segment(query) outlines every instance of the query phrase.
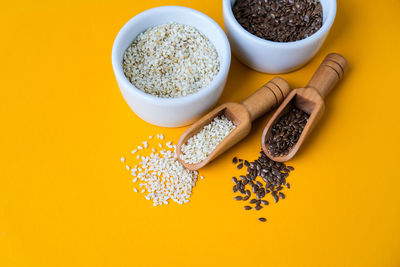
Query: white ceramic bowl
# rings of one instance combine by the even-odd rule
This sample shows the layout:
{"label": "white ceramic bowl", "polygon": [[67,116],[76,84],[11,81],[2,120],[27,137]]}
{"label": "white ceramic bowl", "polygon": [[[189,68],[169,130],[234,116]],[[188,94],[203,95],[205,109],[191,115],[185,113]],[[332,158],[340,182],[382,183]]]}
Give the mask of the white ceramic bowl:
{"label": "white ceramic bowl", "polygon": [[[137,15],[125,24],[116,37],[112,50],[112,64],[115,76],[123,96],[130,107],[139,117],[148,122],[159,126],[170,127],[177,127],[187,125],[193,122],[213,106],[219,98],[224,88],[229,70],[231,59],[231,52],[229,42],[224,32],[216,22],[201,12],[188,8],[176,6],[164,6],[147,10]],[[210,84],[193,94],[184,97],[176,98],[160,98],[146,93],[136,88],[126,77],[123,72],[122,64],[124,52],[131,44],[138,34],[151,27],[171,22],[175,22],[193,26],[207,37],[213,44],[218,52],[220,63],[220,68],[219,72]]]}
{"label": "white ceramic bowl", "polygon": [[315,33],[309,37],[298,41],[282,43],[265,40],[254,35],[245,30],[237,21],[233,14],[232,7],[236,0],[223,0],[223,14],[225,29],[231,44],[234,55],[243,63],[255,70],[267,73],[283,73],[292,71],[299,68],[310,60],[318,51],[322,45],[334,21],[336,13],[336,0],[320,0],[323,10],[323,23],[321,28]]}

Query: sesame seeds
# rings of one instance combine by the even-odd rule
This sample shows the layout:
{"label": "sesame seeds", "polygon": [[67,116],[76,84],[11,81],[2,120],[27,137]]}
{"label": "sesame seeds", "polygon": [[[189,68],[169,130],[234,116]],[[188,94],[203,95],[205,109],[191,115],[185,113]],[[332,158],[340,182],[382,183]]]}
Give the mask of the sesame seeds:
{"label": "sesame seeds", "polygon": [[[130,169],[131,173],[134,177],[132,181],[134,183],[139,183],[140,191],[134,189],[133,192],[139,192],[145,195],[145,199],[153,201],[153,206],[164,205],[169,203],[168,200],[173,200],[179,204],[183,204],[188,202],[199,175],[198,171],[191,171],[187,169],[177,160],[176,151],[176,147],[171,141],[167,141],[165,145],[167,148],[160,150],[157,154],[154,146],[163,144],[156,141],[150,142],[150,138],[149,141],[142,142],[144,146],[140,153],[142,155],[136,155],[136,159],[131,161],[135,161]],[[157,139],[164,140],[164,135],[161,134],[157,135]],[[201,176],[199,177],[202,179],[205,177]]]}
{"label": "sesame seeds", "polygon": [[171,98],[182,97],[196,92],[208,85],[214,78],[219,71],[220,65],[218,54],[213,44],[202,34],[198,30],[192,26],[175,23],[159,25],[148,29],[137,37],[125,52],[123,60],[123,66],[124,74],[135,87],[149,94],[164,98]]}
{"label": "sesame seeds", "polygon": [[182,145],[181,150],[181,159],[190,164],[195,164],[200,162],[206,158],[217,146],[221,141],[233,131],[236,127],[225,115],[221,115],[214,118],[209,124],[205,125],[201,131],[195,135],[190,138],[186,143]]}

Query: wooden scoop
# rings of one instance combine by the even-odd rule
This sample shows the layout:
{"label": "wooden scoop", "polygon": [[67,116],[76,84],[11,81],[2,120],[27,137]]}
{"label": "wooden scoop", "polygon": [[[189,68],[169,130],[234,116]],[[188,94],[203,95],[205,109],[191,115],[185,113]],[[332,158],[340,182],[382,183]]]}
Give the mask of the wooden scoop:
{"label": "wooden scoop", "polygon": [[[332,53],[327,55],[311,79],[306,88],[299,88],[292,90],[271,118],[263,131],[262,140],[262,149],[269,158],[275,161],[282,162],[288,161],[290,159],[294,156],[306,138],[322,116],[325,106],[323,100],[338,82],[342,79],[347,66],[347,62],[345,58],[338,54]],[[267,141],[271,133],[272,127],[279,118],[287,112],[288,105],[292,100],[297,108],[305,112],[310,115],[307,123],[303,130],[301,135],[298,141],[292,148],[287,155],[275,157],[270,154],[268,148]]]}
{"label": "wooden scoop", "polygon": [[[186,130],[181,137],[177,146],[177,153],[178,159],[187,169],[196,170],[204,166],[248,135],[251,129],[252,121],[279,105],[289,92],[289,85],[285,80],[279,77],[275,77],[270,81],[251,95],[241,103],[235,103],[231,102],[223,104],[205,115]],[[206,125],[210,123],[216,117],[223,114],[237,126],[203,161],[195,164],[190,164],[181,159],[181,146],[186,143],[189,138],[196,134]]]}

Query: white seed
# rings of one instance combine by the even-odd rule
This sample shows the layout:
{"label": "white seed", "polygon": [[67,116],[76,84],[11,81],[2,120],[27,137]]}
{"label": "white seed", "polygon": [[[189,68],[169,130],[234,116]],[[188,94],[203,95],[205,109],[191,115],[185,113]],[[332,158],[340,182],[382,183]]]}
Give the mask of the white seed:
{"label": "white seed", "polygon": [[129,172],[130,168],[128,165],[127,166],[126,164],[126,168]]}
{"label": "white seed", "polygon": [[[148,156],[141,156],[142,161],[137,165],[131,168],[131,174],[135,176],[132,180],[134,183],[139,181],[139,191],[144,194],[147,200],[152,200],[154,205],[167,205],[170,198],[171,199],[180,204],[187,203],[198,178],[198,172],[188,170],[177,160],[176,155],[173,151],[170,140],[167,144],[171,146],[170,148],[162,149],[159,153],[155,153],[155,148],[152,148],[152,153]],[[136,176],[136,171],[138,172]]]}
{"label": "white seed", "polygon": [[142,150],[144,148],[142,146],[138,146],[137,149]]}
{"label": "white seed", "polygon": [[138,191],[136,188],[133,188],[134,193],[135,192],[139,192]]}
{"label": "white seed", "polygon": [[160,134],[159,138],[162,140],[164,140],[164,135],[162,134]]}
{"label": "white seed", "polygon": [[159,142],[159,147],[162,148],[162,144],[160,143]]}
{"label": "white seed", "polygon": [[126,157],[121,157],[121,162],[124,163],[126,159],[124,158]]}
{"label": "white seed", "polygon": [[152,152],[156,152],[156,149],[154,148],[152,148]]}
{"label": "white seed", "polygon": [[195,93],[208,85],[219,72],[220,65],[218,53],[209,39],[192,26],[180,24],[174,22],[153,27],[148,29],[139,35],[126,50],[124,54],[122,65],[124,73],[131,83],[144,92],[159,97],[167,98],[180,97]]}
{"label": "white seed", "polygon": [[137,149],[135,149],[130,152],[133,154],[135,154],[137,151]]}
{"label": "white seed", "polygon": [[152,139],[153,137],[154,136],[149,136],[149,139]]}
{"label": "white seed", "polygon": [[140,159],[140,155],[137,155],[136,159]]}
{"label": "white seed", "polygon": [[194,164],[198,163],[202,161],[216,148],[219,143],[233,131],[236,127],[225,115],[221,115],[216,117],[208,124],[203,127],[200,132],[190,138],[186,143],[182,145],[181,150],[181,159],[190,164]]}

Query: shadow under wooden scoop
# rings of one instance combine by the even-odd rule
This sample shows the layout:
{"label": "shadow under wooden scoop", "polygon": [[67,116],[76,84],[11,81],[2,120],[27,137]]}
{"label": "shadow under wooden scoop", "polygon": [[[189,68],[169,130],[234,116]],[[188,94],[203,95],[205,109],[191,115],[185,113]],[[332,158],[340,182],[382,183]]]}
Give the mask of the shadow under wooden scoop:
{"label": "shadow under wooden scoop", "polygon": [[[272,109],[277,107],[283,100],[289,92],[289,85],[285,80],[279,77],[275,77],[270,81],[251,95],[241,103],[237,103],[231,102],[223,104],[205,115],[192,125],[184,132],[179,141],[177,147],[177,153],[178,159],[187,169],[194,170],[199,169],[207,164],[248,135],[251,129],[251,125],[254,120]],[[221,115],[224,114],[227,118],[233,122],[236,128],[226,137],[216,147],[205,159],[198,163],[194,164],[190,164],[181,159],[181,146],[187,142],[189,138],[190,138],[202,130],[204,126],[210,123],[216,117]]]}
{"label": "shadow under wooden scoop", "polygon": [[[326,57],[312,77],[306,88],[299,88],[292,90],[271,118],[265,128],[262,135],[262,149],[269,158],[275,161],[282,162],[286,162],[294,156],[308,135],[318,122],[325,110],[324,99],[337,83],[342,79],[347,66],[347,60],[342,56],[335,53],[330,53]],[[310,115],[306,124],[297,142],[286,155],[275,157],[270,154],[268,147],[267,142],[271,133],[272,127],[278,119],[286,113],[293,100],[294,106]]]}

